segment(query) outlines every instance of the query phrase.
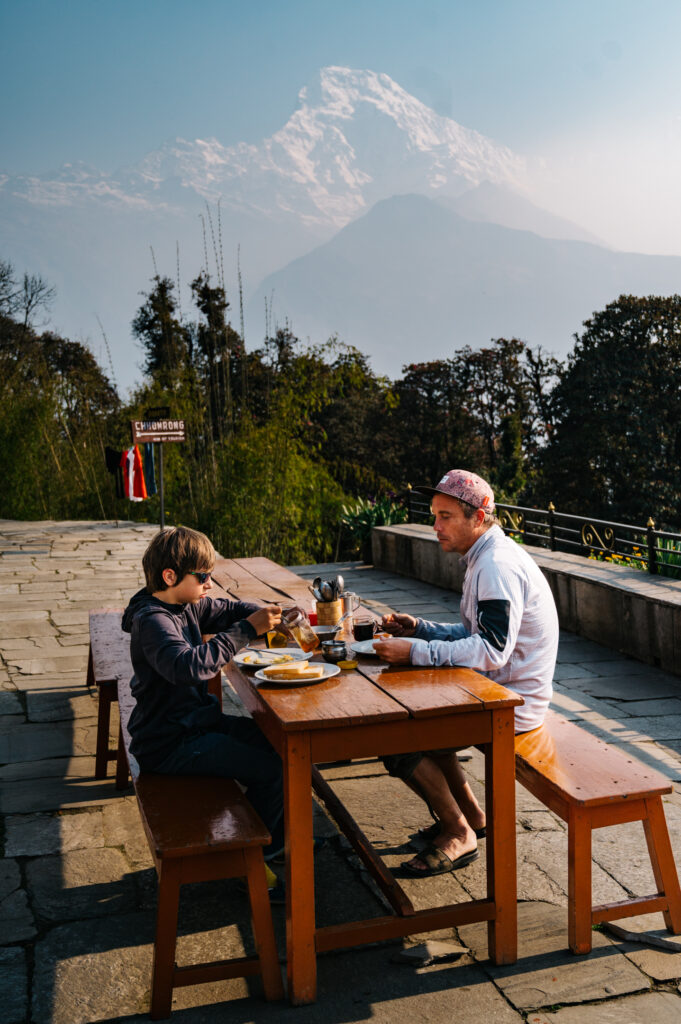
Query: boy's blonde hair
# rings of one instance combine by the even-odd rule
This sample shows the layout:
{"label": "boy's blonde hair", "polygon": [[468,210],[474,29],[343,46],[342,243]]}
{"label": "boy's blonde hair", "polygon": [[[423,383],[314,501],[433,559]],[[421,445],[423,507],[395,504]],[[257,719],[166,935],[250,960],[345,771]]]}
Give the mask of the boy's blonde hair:
{"label": "boy's blonde hair", "polygon": [[147,590],[151,593],[167,589],[168,585],[164,580],[162,574],[165,569],[172,569],[175,573],[178,584],[191,571],[212,570],[215,563],[215,551],[211,542],[205,534],[183,526],[162,530],[152,539],[143,556],[143,565]]}

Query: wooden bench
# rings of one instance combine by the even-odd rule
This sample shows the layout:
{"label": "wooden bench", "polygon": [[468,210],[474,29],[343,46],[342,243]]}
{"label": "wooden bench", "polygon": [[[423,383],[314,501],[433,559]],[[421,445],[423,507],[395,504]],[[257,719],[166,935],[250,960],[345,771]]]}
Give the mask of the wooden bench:
{"label": "wooden bench", "polygon": [[[130,738],[127,727],[135,702],[126,679],[120,678],[118,685],[118,698],[121,722],[119,764],[130,770],[142,820],[158,877],[158,897],[152,978],[150,1016],[155,1020],[169,1017],[171,1009],[173,988],[260,973],[266,998],[271,1001],[283,998],[283,988],[274,935],[262,847],[271,841],[270,834],[234,780],[201,776],[173,776],[142,773],[129,750]],[[257,955],[179,967],[175,961],[180,885],[221,879],[230,877],[245,877],[247,882]]]}
{"label": "wooden bench", "polygon": [[[662,803],[662,795],[672,791],[672,784],[658,773],[559,715],[550,713],[542,727],[516,737],[516,774],[518,781],[568,825],[568,935],[570,949],[575,953],[588,953],[592,946],[592,925],[625,917],[662,911],[668,931],[681,933],[681,893]],[[659,892],[650,896],[633,898],[615,903],[592,906],[592,874],[591,829],[642,820],[654,877]]]}
{"label": "wooden bench", "polygon": [[[97,686],[99,699],[95,764],[95,778],[100,779],[107,777],[108,761],[118,760],[120,740],[115,749],[110,749],[110,727],[111,705],[118,700],[118,684],[121,679],[130,680],[133,674],[130,652],[130,635],[122,630],[121,623],[124,608],[106,608],[89,611],[89,649],[86,682],[87,687]],[[116,781],[117,788],[126,788],[128,775],[124,759],[117,770]],[[221,677],[218,673],[209,684],[209,692],[217,696],[222,707],[222,692]]]}
{"label": "wooden bench", "polygon": [[106,608],[89,611],[89,648],[86,687],[98,686],[98,715],[95,766],[95,778],[100,779],[107,777],[108,762],[117,759],[117,749],[109,750],[111,705],[117,700],[118,680],[132,677],[133,671],[130,659],[130,636],[121,630],[122,608]]}

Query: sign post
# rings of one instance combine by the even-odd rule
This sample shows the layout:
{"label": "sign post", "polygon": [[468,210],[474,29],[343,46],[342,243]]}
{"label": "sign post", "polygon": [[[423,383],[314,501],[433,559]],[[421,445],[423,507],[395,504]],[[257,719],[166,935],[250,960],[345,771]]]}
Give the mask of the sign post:
{"label": "sign post", "polygon": [[[149,419],[131,421],[132,444],[145,443],[159,443],[159,484],[160,506],[160,527],[162,531],[165,527],[164,498],[163,454],[163,443],[185,441],[185,420],[173,419],[168,418],[168,409],[149,409],[146,414],[152,414]],[[157,414],[158,418],[152,418],[153,414]]]}

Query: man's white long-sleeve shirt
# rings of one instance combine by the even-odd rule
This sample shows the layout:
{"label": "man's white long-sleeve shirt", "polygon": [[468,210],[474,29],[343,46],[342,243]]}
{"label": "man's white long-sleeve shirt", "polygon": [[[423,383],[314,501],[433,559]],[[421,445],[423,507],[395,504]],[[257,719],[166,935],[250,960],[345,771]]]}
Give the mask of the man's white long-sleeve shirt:
{"label": "man's white long-sleeve shirt", "polygon": [[466,566],[460,610],[462,624],[437,623],[418,619],[411,650],[411,664],[425,666],[462,666],[475,669],[522,696],[526,702],[515,709],[516,733],[532,729],[542,724],[552,695],[552,683],[557,653],[559,624],[554,600],[546,579],[530,555],[495,524],[479,538],[462,558]]}

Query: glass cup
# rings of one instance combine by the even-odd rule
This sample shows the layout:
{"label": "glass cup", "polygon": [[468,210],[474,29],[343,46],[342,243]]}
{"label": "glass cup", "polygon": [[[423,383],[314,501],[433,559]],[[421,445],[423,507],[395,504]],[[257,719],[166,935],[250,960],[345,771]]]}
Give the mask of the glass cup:
{"label": "glass cup", "polygon": [[374,620],[368,617],[356,617],[353,623],[353,634],[355,641],[360,642],[373,639],[375,628]]}
{"label": "glass cup", "polygon": [[288,642],[286,636],[277,630],[271,630],[266,635],[266,642],[267,648],[281,648],[286,647]]}

